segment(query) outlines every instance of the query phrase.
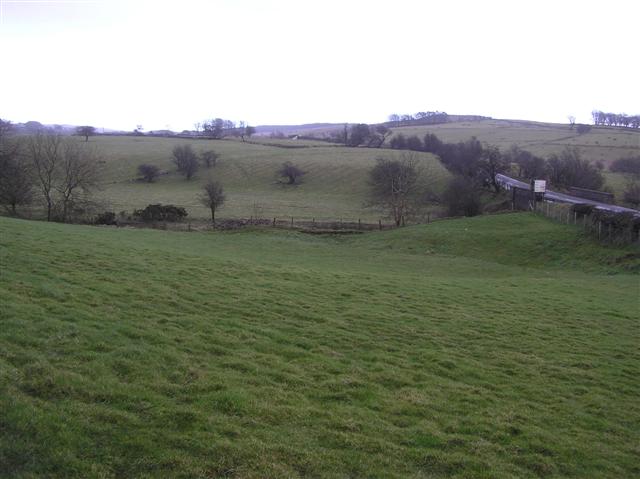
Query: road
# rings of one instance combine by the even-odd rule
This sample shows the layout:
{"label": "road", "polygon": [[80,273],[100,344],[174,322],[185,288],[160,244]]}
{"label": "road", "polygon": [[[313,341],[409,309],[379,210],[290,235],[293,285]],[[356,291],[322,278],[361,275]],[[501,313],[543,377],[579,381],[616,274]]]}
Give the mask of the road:
{"label": "road", "polygon": [[[599,209],[619,213],[631,213],[636,216],[640,216],[640,211],[633,209],[609,204],[587,199],[547,190],[545,194],[545,199],[550,201],[573,204],[587,204],[592,205]],[[531,189],[529,184],[512,178],[502,174],[496,174],[496,181],[504,187],[508,189],[512,187],[517,187],[525,189]]]}

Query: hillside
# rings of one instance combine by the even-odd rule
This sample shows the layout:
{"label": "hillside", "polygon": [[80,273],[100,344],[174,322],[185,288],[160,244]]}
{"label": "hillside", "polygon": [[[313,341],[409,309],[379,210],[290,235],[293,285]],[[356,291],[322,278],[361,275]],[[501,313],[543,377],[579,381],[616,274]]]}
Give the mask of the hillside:
{"label": "hillside", "polygon": [[428,132],[434,133],[442,140],[448,142],[464,141],[474,135],[480,140],[499,147],[504,150],[514,144],[537,155],[545,157],[553,153],[558,153],[566,146],[577,147],[585,158],[591,161],[601,161],[606,165],[618,158],[638,155],[640,151],[640,131],[632,129],[594,126],[589,133],[579,135],[567,125],[514,120],[486,120],[475,122],[450,123],[426,126],[394,128],[394,133],[423,136]]}
{"label": "hillside", "polygon": [[636,444],[640,443],[638,297],[637,250],[599,247],[572,229],[524,213],[459,220],[343,238],[321,237],[283,231],[260,230],[219,233],[178,233],[51,224],[0,218],[0,474],[4,477],[487,477],[496,478],[572,477],[629,478],[639,474]]}

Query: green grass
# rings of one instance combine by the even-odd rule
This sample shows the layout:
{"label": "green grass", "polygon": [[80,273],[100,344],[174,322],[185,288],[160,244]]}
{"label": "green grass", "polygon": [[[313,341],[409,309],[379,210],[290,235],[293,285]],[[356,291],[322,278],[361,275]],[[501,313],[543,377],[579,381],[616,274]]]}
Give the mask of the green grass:
{"label": "green grass", "polygon": [[[367,206],[369,190],[367,182],[369,173],[379,155],[395,155],[399,153],[386,150],[338,147],[322,142],[299,142],[278,139],[277,144],[289,146],[307,146],[300,148],[284,148],[267,144],[276,140],[252,139],[266,144],[245,143],[231,140],[192,140],[161,138],[109,137],[95,137],[90,140],[106,155],[103,167],[104,187],[99,195],[113,211],[130,211],[156,202],[177,204],[186,207],[191,218],[208,218],[210,214],[197,200],[203,184],[209,176],[221,181],[227,194],[227,201],[219,215],[226,218],[255,216],[254,204],[265,218],[286,218],[292,216],[297,219],[336,220],[340,218],[353,221],[376,221],[387,213]],[[210,169],[201,169],[190,182],[177,173],[171,159],[172,147],[184,143],[191,143],[196,151],[212,149],[221,155],[218,166]],[[285,186],[276,176],[276,171],[284,161],[291,161],[307,172],[300,185]],[[436,158],[428,154],[422,154],[418,157],[428,175],[440,188],[449,175]],[[137,182],[137,165],[151,162],[167,173],[151,184]]]}
{"label": "green grass", "polygon": [[574,230],[524,213],[441,222],[399,230],[336,238],[281,231],[253,230],[218,233],[180,233],[49,224],[0,218],[0,477],[488,477],[637,477],[640,436],[640,355],[638,249],[601,248]]}

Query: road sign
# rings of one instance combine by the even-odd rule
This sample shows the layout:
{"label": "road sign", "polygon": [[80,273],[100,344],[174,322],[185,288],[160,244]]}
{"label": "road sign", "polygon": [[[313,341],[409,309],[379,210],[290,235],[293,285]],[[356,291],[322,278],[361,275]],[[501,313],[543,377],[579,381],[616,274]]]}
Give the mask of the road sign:
{"label": "road sign", "polygon": [[545,193],[546,189],[546,181],[544,180],[534,180],[534,193]]}

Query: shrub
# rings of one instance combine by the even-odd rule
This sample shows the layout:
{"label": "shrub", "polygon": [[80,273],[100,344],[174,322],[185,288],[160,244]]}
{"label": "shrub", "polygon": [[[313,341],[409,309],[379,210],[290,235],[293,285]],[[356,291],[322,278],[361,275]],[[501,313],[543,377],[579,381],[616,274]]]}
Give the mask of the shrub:
{"label": "shrub", "polygon": [[138,166],[138,173],[145,181],[149,182],[153,182],[156,177],[160,174],[160,170],[157,166],[150,164],[142,164]]}
{"label": "shrub", "polygon": [[99,225],[116,225],[116,214],[110,211],[106,211],[101,213],[96,216],[94,220],[94,224]]}
{"label": "shrub", "polygon": [[134,216],[145,222],[153,222],[158,221],[175,222],[180,221],[188,215],[184,208],[173,205],[150,204],[146,208],[142,209],[134,210],[133,215]]}

